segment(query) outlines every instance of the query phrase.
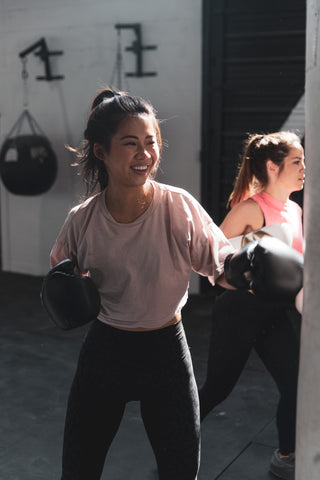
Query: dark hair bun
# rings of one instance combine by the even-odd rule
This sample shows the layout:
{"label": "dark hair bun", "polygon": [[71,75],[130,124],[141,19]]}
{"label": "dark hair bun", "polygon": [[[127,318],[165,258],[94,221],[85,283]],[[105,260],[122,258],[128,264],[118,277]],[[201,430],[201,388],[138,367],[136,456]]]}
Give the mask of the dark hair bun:
{"label": "dark hair bun", "polygon": [[96,108],[96,107],[104,101],[110,99],[114,98],[116,95],[120,95],[120,93],[111,89],[105,89],[103,90],[97,94],[93,101],[91,108],[92,109]]}

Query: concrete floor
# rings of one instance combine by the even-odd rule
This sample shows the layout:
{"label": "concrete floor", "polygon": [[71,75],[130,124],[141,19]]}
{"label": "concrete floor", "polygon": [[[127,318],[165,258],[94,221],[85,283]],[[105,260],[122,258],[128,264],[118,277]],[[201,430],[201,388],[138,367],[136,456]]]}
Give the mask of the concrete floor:
{"label": "concrete floor", "polygon": [[[68,332],[59,331],[48,319],[40,304],[39,295],[42,279],[23,275],[0,272],[0,406],[0,480],[59,480],[61,468],[61,450],[66,402],[77,359],[79,348],[87,326]],[[239,382],[229,398],[214,410],[202,424],[202,460],[198,480],[269,480],[274,478],[268,471],[270,457],[277,445],[275,423],[275,412],[278,395],[272,380],[257,357],[252,355]],[[137,403],[133,402],[127,405],[125,416],[107,459],[102,480],[157,480],[155,461],[142,424]],[[183,311],[183,319],[193,359],[197,381],[200,386],[204,380],[210,327],[211,298],[192,295]]]}

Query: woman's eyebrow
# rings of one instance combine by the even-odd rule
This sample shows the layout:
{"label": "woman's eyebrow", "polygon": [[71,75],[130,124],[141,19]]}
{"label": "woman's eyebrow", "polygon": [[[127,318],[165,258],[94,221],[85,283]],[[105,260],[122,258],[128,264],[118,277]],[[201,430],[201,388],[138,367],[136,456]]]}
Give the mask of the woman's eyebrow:
{"label": "woman's eyebrow", "polygon": [[[121,136],[120,140],[123,140],[127,138],[132,138],[137,139],[140,137],[133,135],[126,135],[122,137]],[[156,135],[148,135],[144,138],[152,138]]]}

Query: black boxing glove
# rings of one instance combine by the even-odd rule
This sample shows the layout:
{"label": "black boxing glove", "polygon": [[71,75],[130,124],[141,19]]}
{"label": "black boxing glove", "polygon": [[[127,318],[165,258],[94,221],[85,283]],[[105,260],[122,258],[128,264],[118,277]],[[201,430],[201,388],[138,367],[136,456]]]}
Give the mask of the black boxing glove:
{"label": "black boxing glove", "polygon": [[74,272],[75,262],[69,259],[65,259],[52,268],[43,280],[41,295],[42,304],[52,320],[59,328],[66,330],[81,326],[96,318],[100,310],[100,295],[94,283],[90,277],[77,275]]}
{"label": "black boxing glove", "polygon": [[250,287],[255,294],[267,300],[276,301],[294,304],[296,296],[301,289],[303,284],[303,266],[304,264],[303,255],[276,238],[265,236],[259,241],[254,250],[251,260],[251,279]]}
{"label": "black boxing glove", "polygon": [[248,290],[250,287],[251,277],[250,279],[251,263],[255,248],[258,242],[256,241],[252,241],[238,251],[233,254],[228,255],[225,260],[224,265],[224,269],[225,277],[228,283],[238,289],[244,289]]}

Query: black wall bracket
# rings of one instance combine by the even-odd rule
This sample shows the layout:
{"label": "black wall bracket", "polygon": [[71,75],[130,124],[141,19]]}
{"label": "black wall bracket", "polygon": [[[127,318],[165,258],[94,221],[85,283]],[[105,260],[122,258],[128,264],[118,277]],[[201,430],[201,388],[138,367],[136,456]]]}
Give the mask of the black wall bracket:
{"label": "black wall bracket", "polygon": [[45,38],[41,38],[40,40],[36,42],[26,49],[19,53],[19,57],[22,59],[30,53],[34,51],[34,55],[39,56],[44,63],[45,69],[45,75],[36,77],[37,80],[44,80],[48,81],[64,79],[64,76],[58,75],[52,75],[51,67],[49,57],[53,55],[61,55],[65,52],[61,51],[49,51]]}
{"label": "black wall bracket", "polygon": [[142,33],[141,24],[137,23],[133,23],[131,24],[116,24],[115,28],[119,30],[124,29],[132,29],[134,32],[136,37],[131,46],[126,47],[126,51],[132,51],[136,56],[136,72],[130,72],[126,73],[126,76],[131,77],[156,76],[158,74],[155,72],[143,72],[143,50],[153,50],[157,49],[157,46],[153,45],[146,46],[142,45]]}

